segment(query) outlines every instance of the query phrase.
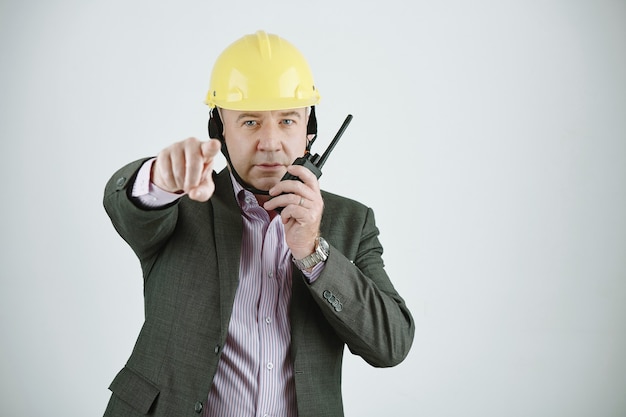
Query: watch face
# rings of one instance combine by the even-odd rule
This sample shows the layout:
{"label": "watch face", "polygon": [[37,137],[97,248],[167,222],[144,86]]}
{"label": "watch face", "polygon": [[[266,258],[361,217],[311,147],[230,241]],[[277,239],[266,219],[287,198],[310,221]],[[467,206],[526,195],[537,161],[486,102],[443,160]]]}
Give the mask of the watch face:
{"label": "watch face", "polygon": [[318,246],[325,255],[328,256],[329,252],[329,245],[327,241],[323,238],[321,236],[318,240]]}
{"label": "watch face", "polygon": [[323,258],[321,259],[325,261],[328,256],[328,254],[330,250],[330,246],[328,246],[328,242],[322,237],[321,237],[317,239],[317,248],[316,252]]}

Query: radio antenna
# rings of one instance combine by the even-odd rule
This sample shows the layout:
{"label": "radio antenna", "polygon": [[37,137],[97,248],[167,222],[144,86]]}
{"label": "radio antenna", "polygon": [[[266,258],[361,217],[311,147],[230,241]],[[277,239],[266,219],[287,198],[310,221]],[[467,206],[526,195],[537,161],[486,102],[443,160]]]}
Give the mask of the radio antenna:
{"label": "radio antenna", "polygon": [[317,168],[321,169],[325,163],[329,156],[331,152],[339,140],[350,123],[353,117],[350,113],[344,121],[342,125],[330,144],[321,157],[317,155],[314,161],[312,161]]}

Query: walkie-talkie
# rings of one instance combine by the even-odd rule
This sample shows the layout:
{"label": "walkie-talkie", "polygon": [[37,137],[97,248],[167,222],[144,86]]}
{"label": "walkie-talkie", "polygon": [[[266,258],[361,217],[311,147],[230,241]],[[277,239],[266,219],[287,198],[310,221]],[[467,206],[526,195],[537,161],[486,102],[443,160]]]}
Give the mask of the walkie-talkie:
{"label": "walkie-talkie", "polygon": [[[335,146],[352,120],[353,116],[349,114],[344,121],[342,125],[328,147],[321,156],[318,154],[312,155],[308,150],[303,156],[296,159],[291,165],[302,165],[309,169],[319,179],[322,174],[321,168],[322,168]],[[288,180],[297,180],[301,181],[299,177],[293,175],[287,172],[281,179],[281,181]],[[284,207],[278,207],[276,211],[281,212]]]}

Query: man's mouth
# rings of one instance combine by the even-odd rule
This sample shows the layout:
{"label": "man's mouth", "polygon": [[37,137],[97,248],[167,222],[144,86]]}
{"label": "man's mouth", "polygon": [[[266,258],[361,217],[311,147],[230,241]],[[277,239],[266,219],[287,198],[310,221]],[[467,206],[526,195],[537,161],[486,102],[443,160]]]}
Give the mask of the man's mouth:
{"label": "man's mouth", "polygon": [[262,169],[266,169],[271,170],[280,168],[284,168],[284,165],[277,162],[275,163],[266,163],[256,164],[256,166]]}

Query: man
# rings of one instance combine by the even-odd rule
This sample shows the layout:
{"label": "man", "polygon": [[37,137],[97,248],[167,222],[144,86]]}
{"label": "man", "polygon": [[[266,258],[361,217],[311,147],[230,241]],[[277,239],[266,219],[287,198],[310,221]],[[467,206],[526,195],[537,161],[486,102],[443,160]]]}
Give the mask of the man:
{"label": "man", "polygon": [[[169,146],[153,158],[137,161],[119,170],[107,184],[103,203],[117,231],[129,243],[141,262],[144,281],[145,321],[130,359],[111,384],[112,396],[104,416],[202,416],[219,417],[275,416],[300,417],[342,416],[341,367],[344,345],[375,367],[398,365],[407,356],[415,333],[412,316],[385,273],[372,210],[354,201],[321,191],[316,176],[305,167],[290,165],[307,151],[316,129],[314,106],[320,101],[308,65],[298,50],[285,40],[261,31],[232,43],[216,60],[206,103],[211,106],[209,142],[190,138]],[[218,174],[213,171],[213,160],[221,148],[229,166]],[[301,180],[280,181],[287,171]]]}

